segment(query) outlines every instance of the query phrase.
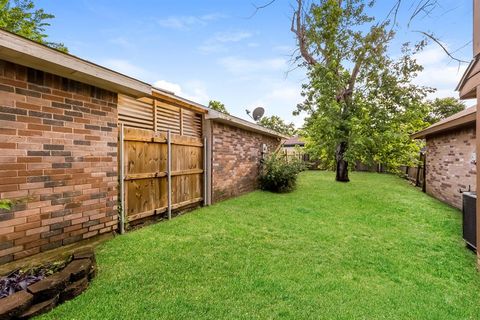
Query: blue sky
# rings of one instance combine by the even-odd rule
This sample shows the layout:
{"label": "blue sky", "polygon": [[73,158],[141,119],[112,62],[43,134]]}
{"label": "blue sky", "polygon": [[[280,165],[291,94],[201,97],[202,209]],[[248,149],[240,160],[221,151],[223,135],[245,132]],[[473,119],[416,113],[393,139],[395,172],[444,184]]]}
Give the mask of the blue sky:
{"label": "blue sky", "polygon": [[[279,0],[251,18],[247,18],[254,10],[251,0],[189,0],[166,1],[141,0],[131,1],[95,0],[61,1],[55,0],[36,0],[35,4],[56,16],[48,30],[51,40],[64,42],[71,53],[78,56],[172,91],[180,95],[204,104],[213,99],[222,101],[232,114],[246,118],[244,110],[260,106],[265,107],[267,115],[277,115],[300,126],[303,121],[302,116],[295,117],[291,114],[300,100],[301,84],[306,81],[305,70],[295,69],[289,60],[295,46],[295,40],[290,31],[291,1]],[[410,27],[406,28],[406,18],[411,7],[405,6],[401,19],[403,25],[391,47],[391,54],[396,55],[402,42],[418,40],[419,35],[412,30],[434,31],[450,50],[455,50],[469,42],[472,37],[472,0],[439,0],[441,6],[432,15],[415,20]],[[460,66],[448,58],[437,45],[431,45],[417,58],[426,68],[416,81],[439,89],[433,96],[456,96],[454,89],[466,66]],[[379,17],[384,17],[393,1],[381,0],[372,13]],[[472,55],[471,43],[455,54],[469,61]],[[262,0],[252,3],[263,4]]]}

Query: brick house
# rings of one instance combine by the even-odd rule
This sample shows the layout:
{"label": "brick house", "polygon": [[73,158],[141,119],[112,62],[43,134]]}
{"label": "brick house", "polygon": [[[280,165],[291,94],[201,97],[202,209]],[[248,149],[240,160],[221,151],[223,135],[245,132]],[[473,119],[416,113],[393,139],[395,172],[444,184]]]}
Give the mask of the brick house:
{"label": "brick house", "polygon": [[475,125],[476,107],[470,107],[452,116],[442,120],[423,130],[414,134],[413,139],[426,139],[426,163],[425,182],[426,192],[436,198],[460,209],[462,208],[462,197],[460,191],[471,190],[476,190],[476,130]]}
{"label": "brick house", "polygon": [[148,84],[68,54],[63,53],[0,29],[0,199],[12,199],[15,204],[12,210],[0,210],[0,265],[42,252],[117,231],[119,223],[118,207],[119,193],[119,125],[149,131],[171,130],[187,137],[208,138],[205,168],[205,185],[202,198],[208,204],[255,189],[260,161],[265,150],[271,151],[281,144],[282,135],[238,118],[220,115],[199,104],[179,97],[170,92],[154,88]]}
{"label": "brick house", "polygon": [[211,166],[210,172],[207,193],[208,203],[212,203],[255,190],[258,186],[257,179],[260,168],[260,161],[266,154],[277,151],[280,147],[283,140],[287,137],[274,131],[242,119],[213,110],[209,110],[206,119],[204,133],[210,143],[206,145],[209,146],[207,166]]}

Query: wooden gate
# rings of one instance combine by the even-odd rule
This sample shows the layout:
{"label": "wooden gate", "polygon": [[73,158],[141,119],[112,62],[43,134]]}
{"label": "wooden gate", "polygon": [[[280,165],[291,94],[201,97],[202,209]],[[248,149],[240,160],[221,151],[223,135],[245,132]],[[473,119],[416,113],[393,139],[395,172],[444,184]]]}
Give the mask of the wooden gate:
{"label": "wooden gate", "polygon": [[201,202],[204,188],[204,144],[201,138],[176,135],[169,132],[159,132],[134,128],[125,128],[121,125],[120,154],[121,172],[120,176],[122,203],[121,232],[125,223],[155,215],[166,214],[170,218],[171,210],[180,209]]}

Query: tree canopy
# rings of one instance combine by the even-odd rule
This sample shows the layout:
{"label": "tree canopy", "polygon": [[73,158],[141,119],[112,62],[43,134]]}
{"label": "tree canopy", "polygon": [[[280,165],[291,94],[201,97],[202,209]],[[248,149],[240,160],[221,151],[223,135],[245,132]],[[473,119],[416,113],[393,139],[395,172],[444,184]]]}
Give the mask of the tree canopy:
{"label": "tree canopy", "polygon": [[465,104],[457,99],[452,97],[445,98],[437,98],[434,100],[428,102],[429,112],[424,121],[430,124],[433,124],[439,121],[457,113],[465,109]]}
{"label": "tree canopy", "polygon": [[411,48],[407,43],[402,48],[400,58],[395,59],[389,56],[388,49],[395,35],[395,24],[388,20],[379,20],[367,13],[368,9],[375,5],[376,1],[348,0],[320,0],[314,2],[306,9],[302,0],[297,0],[297,6],[293,16],[291,29],[297,39],[300,65],[307,67],[308,82],[303,87],[304,103],[298,105],[297,113],[306,112],[307,116],[304,129],[309,141],[315,144],[319,155],[327,160],[335,163],[337,181],[349,181],[347,164],[361,161],[367,164],[380,163],[394,169],[400,165],[412,163],[418,154],[419,147],[408,135],[426,126],[424,120],[428,112],[428,107],[424,102],[425,97],[432,89],[413,84],[412,81],[423,68],[415,61],[414,54],[423,48],[424,42]]}
{"label": "tree canopy", "polygon": [[49,46],[64,52],[68,51],[66,47],[61,43],[49,42],[47,39],[47,35],[45,32],[46,27],[50,26],[49,20],[53,19],[54,15],[47,13],[42,9],[36,9],[32,0],[0,0],[0,28],[22,36],[32,40]]}
{"label": "tree canopy", "polygon": [[272,115],[274,116],[266,117],[262,117],[259,121],[258,119],[257,123],[262,126],[283,134],[288,136],[292,136],[296,134],[297,131],[294,124],[292,123],[287,123],[282,119],[278,116]]}
{"label": "tree canopy", "polygon": [[225,106],[222,102],[215,100],[210,100],[208,106],[209,108],[226,114],[230,114],[227,110]]}

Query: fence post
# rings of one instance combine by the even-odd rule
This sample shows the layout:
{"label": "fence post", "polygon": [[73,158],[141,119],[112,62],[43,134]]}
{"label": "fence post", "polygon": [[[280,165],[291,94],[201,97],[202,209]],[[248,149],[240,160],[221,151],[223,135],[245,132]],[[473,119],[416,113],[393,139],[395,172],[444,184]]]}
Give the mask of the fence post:
{"label": "fence post", "polygon": [[203,205],[206,206],[208,202],[207,201],[207,139],[208,138],[204,137],[203,146]]}
{"label": "fence post", "polygon": [[167,197],[168,205],[167,209],[168,213],[168,218],[170,221],[171,217],[171,213],[172,199],[171,190],[171,162],[172,158],[171,153],[171,132],[169,129],[167,132],[167,185],[168,195]]}
{"label": "fence post", "polygon": [[121,208],[120,213],[120,234],[124,234],[125,216],[125,192],[124,179],[125,175],[124,152],[124,124],[120,122],[119,148],[120,170],[120,204]]}
{"label": "fence post", "polygon": [[422,190],[425,194],[426,192],[426,159],[427,153],[424,153],[423,158],[423,173],[422,171],[423,177]]}

